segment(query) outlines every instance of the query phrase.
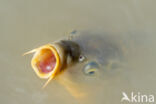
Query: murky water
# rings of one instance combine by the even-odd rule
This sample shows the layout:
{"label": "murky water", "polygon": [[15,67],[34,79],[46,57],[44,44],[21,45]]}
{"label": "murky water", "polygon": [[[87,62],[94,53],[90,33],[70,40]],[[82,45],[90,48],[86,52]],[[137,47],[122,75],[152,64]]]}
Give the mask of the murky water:
{"label": "murky water", "polygon": [[[1,84],[0,89],[0,103],[5,104],[26,104],[28,103],[33,104],[52,104],[50,103],[59,104],[81,104],[85,103],[108,104],[120,104],[123,90],[129,95],[132,91],[136,93],[147,94],[147,95],[152,94],[156,96],[156,67],[155,63],[156,55],[155,40],[156,28],[156,19],[155,5],[156,1],[152,0],[99,0],[94,1],[88,0],[66,0],[62,1],[54,0],[13,0],[15,1],[7,0],[0,0],[0,67],[1,65],[0,80]],[[60,84],[55,80],[50,83],[45,89],[41,89],[45,81],[38,78],[35,74],[30,65],[31,56],[22,57],[23,53],[39,46],[67,36],[67,32],[73,29],[92,31],[102,31],[102,33],[106,33],[118,36],[125,36],[127,40],[125,44],[129,43],[130,39],[134,41],[128,50],[131,54],[127,56],[128,60],[127,69],[104,74],[106,78],[103,83],[96,82],[97,86],[93,85],[94,90],[90,90],[88,85],[88,90],[85,92],[91,92],[91,96],[84,99],[76,99],[67,91],[65,87]],[[81,91],[84,86],[79,85]],[[93,83],[88,82],[91,86]],[[80,83],[83,80],[79,80]]]}

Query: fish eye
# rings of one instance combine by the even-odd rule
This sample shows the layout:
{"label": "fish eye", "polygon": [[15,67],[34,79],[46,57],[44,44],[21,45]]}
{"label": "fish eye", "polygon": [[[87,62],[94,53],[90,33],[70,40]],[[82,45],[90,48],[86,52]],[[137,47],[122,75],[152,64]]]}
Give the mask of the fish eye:
{"label": "fish eye", "polygon": [[79,62],[83,62],[85,60],[85,56],[81,55],[79,57]]}
{"label": "fish eye", "polygon": [[98,73],[99,66],[98,63],[97,63],[93,61],[94,62],[90,62],[86,64],[83,70],[85,75],[94,76]]}

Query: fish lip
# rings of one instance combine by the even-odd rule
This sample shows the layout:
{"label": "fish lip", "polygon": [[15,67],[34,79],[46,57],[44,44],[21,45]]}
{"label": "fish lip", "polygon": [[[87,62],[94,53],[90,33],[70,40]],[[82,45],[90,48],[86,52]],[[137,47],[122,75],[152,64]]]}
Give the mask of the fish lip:
{"label": "fish lip", "polygon": [[[62,60],[63,59],[62,56],[63,52],[59,50],[61,49],[60,46],[56,45],[56,43],[54,44],[49,44],[39,47],[36,51],[31,61],[31,65],[38,77],[45,79],[46,79],[52,76],[57,76],[55,75],[59,72],[62,65],[61,59]],[[37,56],[40,54],[41,50],[43,50],[44,49],[50,49],[50,51],[52,51],[54,55],[54,56],[56,59],[56,64],[52,71],[47,73],[40,72],[36,65],[37,61],[37,58],[41,56]]]}

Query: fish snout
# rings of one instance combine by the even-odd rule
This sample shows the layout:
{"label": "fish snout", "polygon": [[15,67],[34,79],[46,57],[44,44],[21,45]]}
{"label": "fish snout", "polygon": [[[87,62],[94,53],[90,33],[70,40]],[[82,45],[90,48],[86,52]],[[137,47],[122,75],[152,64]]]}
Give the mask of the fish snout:
{"label": "fish snout", "polygon": [[79,45],[73,41],[67,40],[61,40],[56,42],[55,42],[51,44],[47,44],[42,46],[27,53],[25,54],[33,53],[34,51],[34,53],[33,57],[31,61],[31,65],[33,69],[37,75],[38,77],[42,78],[47,79],[51,77],[53,78],[58,74],[64,70],[68,67],[72,65],[78,61],[81,53]]}

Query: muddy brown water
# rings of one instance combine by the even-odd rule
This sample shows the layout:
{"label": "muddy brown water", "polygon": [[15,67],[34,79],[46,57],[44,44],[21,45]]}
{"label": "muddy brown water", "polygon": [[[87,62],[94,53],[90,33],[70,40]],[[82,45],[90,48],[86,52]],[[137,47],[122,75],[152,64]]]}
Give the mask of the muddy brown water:
{"label": "muddy brown water", "polygon": [[[151,94],[156,96],[156,66],[155,62],[156,56],[155,38],[156,30],[156,19],[155,5],[156,1],[152,0],[100,0],[64,0],[60,1],[56,0],[13,0],[15,1],[7,0],[0,0],[0,67],[0,104],[28,104],[26,103],[34,104],[87,104],[85,103],[94,104],[121,104],[122,92],[126,92],[129,96],[131,92],[149,95]],[[88,90],[85,90],[97,96],[91,96],[84,99],[77,99],[71,96],[71,94],[61,85],[55,80],[50,83],[45,89],[40,89],[46,81],[38,78],[30,66],[30,62],[32,55],[22,57],[23,53],[39,46],[56,40],[68,36],[67,33],[73,29],[92,31],[102,31],[105,33],[116,35],[127,35],[127,43],[130,39],[129,34],[139,37],[135,41],[142,41],[135,44],[141,44],[142,47],[132,47],[133,52],[129,56],[128,65],[130,70],[122,70],[116,74],[106,75],[106,80],[99,86],[91,86],[96,90],[90,90],[88,85]]]}

